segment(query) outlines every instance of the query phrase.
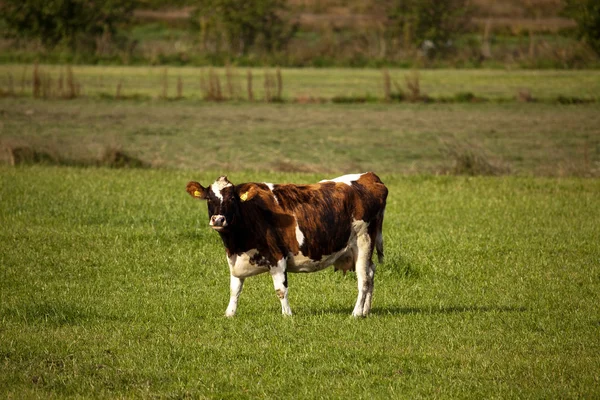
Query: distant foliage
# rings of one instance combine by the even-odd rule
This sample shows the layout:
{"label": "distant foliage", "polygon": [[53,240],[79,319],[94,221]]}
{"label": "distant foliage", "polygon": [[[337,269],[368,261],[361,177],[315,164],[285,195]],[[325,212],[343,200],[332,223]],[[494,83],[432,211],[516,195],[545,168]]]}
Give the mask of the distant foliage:
{"label": "distant foliage", "polygon": [[449,0],[445,1],[427,0],[393,0],[388,3],[388,20],[391,34],[401,39],[405,46],[414,46],[419,48],[429,55],[433,55],[446,52],[453,47],[452,41],[459,35],[466,32],[471,13],[468,0]]}
{"label": "distant foliage", "polygon": [[200,32],[200,39],[205,50],[212,50],[218,52],[222,50],[228,50],[238,54],[247,54],[254,49],[270,52],[275,52],[284,49],[297,30],[298,25],[289,21],[285,16],[287,9],[285,0],[257,0],[253,1],[239,0],[200,0],[200,4],[192,16],[192,23]]}
{"label": "distant foliage", "polygon": [[566,14],[577,22],[577,33],[578,37],[588,43],[595,52],[600,55],[600,1],[596,0],[566,0],[566,6],[565,10]]}
{"label": "distant foliage", "polygon": [[54,0],[50,1],[40,0],[3,0],[0,4],[0,16],[10,33],[19,38],[27,38],[38,39],[46,46],[50,48],[62,44],[74,50],[78,47],[95,48],[99,38],[109,36],[114,36],[118,25],[128,22],[138,1],[134,0]]}

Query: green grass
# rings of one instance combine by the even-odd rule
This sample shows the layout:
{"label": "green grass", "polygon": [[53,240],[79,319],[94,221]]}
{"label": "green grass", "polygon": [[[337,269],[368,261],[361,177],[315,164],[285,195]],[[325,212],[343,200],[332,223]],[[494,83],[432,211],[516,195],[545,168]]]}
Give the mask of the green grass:
{"label": "green grass", "polygon": [[[369,170],[398,173],[441,173],[450,168],[455,160],[446,151],[448,147],[469,149],[473,147],[491,161],[509,168],[513,175],[598,176],[600,172],[600,104],[570,105],[526,103],[522,104],[367,104],[359,105],[325,104],[272,104],[144,101],[140,102],[84,99],[47,101],[28,98],[0,98],[0,111],[3,119],[0,128],[0,145],[31,145],[51,148],[71,159],[79,157],[97,158],[105,146],[119,147],[156,166],[205,170],[235,171],[246,170],[268,171],[272,170],[335,173]],[[0,163],[8,163],[8,153],[0,150]]]}
{"label": "green grass", "polygon": [[[459,70],[420,70],[420,84],[423,93],[435,97],[452,97],[459,93],[470,92],[477,96],[493,100],[513,100],[519,91],[528,90],[536,100],[555,100],[559,96],[573,97],[597,100],[600,92],[600,71],[594,70]],[[117,84],[122,81],[122,95],[158,98],[164,93],[162,81],[165,68],[168,73],[168,92],[170,97],[175,97],[178,76],[183,80],[183,97],[195,99],[203,98],[200,86],[200,76],[207,73],[207,68],[179,67],[123,67],[101,66],[72,66],[73,72],[77,81],[82,85],[85,96],[115,95]],[[380,99],[384,97],[382,72],[376,69],[342,69],[338,68],[322,69],[305,68],[301,69],[282,69],[283,81],[283,99],[288,100],[311,97],[330,99],[336,96],[362,96],[369,95]],[[33,65],[0,64],[0,88],[8,89],[11,75],[15,92],[21,93],[22,85],[24,94],[31,94]],[[274,72],[274,68],[253,68],[255,98],[264,99],[264,70]],[[234,82],[239,96],[246,98],[246,68],[236,68],[235,73],[236,77]],[[50,74],[56,87],[61,71],[66,77],[63,66],[45,65],[40,67],[42,72]],[[405,89],[405,76],[411,74],[410,70],[390,69],[391,78]],[[226,82],[224,68],[215,68],[221,78],[221,83],[225,92]]]}
{"label": "green grass", "polygon": [[[358,321],[349,317],[356,294],[354,274],[344,276],[329,269],[318,274],[290,275],[290,300],[295,316],[284,318],[268,275],[247,280],[236,319],[222,317],[228,300],[228,271],[219,237],[207,227],[206,208],[184,193],[185,182],[193,178],[208,183],[221,172],[193,172],[189,170],[122,170],[39,167],[15,168],[0,167],[0,358],[0,392],[6,398],[124,397],[193,398],[593,398],[600,397],[600,244],[600,181],[589,179],[410,177],[381,173],[390,191],[384,231],[387,260],[378,268],[372,316]],[[228,174],[232,181],[312,182],[329,176],[303,174],[235,172]]]}

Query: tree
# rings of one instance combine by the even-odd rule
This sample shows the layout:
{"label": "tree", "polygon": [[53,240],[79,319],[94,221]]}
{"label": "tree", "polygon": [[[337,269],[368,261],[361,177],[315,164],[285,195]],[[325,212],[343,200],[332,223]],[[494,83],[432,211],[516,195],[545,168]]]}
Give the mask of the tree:
{"label": "tree", "polygon": [[600,1],[596,0],[567,0],[566,2],[565,13],[576,21],[577,25],[577,36],[590,45],[590,46],[596,53],[600,55]]}
{"label": "tree", "polygon": [[0,5],[0,12],[8,30],[13,36],[39,39],[46,47],[53,47],[59,44],[63,44],[75,51],[78,44],[83,43],[94,45],[94,38],[107,34],[114,35],[118,25],[129,22],[137,0],[96,0],[92,1],[84,0],[1,0]]}
{"label": "tree", "polygon": [[192,15],[192,24],[200,28],[204,41],[209,37],[218,42],[220,34],[224,35],[231,50],[240,54],[247,54],[253,47],[270,52],[277,51],[284,49],[297,30],[297,24],[293,24],[285,17],[287,9],[285,0],[202,0],[200,5]]}
{"label": "tree", "polygon": [[422,47],[428,47],[432,54],[443,52],[450,48],[453,38],[467,30],[471,12],[467,0],[449,0],[445,1],[427,0],[391,0],[389,4],[388,22],[392,35],[403,37],[404,44]]}

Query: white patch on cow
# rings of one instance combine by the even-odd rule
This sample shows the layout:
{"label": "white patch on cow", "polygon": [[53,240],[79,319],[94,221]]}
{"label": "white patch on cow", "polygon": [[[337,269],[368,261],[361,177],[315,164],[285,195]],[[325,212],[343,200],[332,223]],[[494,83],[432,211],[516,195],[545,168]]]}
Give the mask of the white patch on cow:
{"label": "white patch on cow", "polygon": [[350,186],[353,182],[358,180],[365,173],[362,173],[358,174],[351,174],[338,177],[333,179],[320,181],[319,183],[330,182],[343,183]]}
{"label": "white patch on cow", "polygon": [[234,277],[241,278],[245,278],[251,276],[257,275],[268,271],[270,269],[266,266],[261,266],[254,262],[249,261],[258,253],[258,249],[252,249],[248,251],[240,254],[234,254],[228,258],[228,263],[230,268],[230,272]]}
{"label": "white patch on cow", "polygon": [[218,179],[211,185],[211,189],[215,195],[221,202],[223,201],[223,197],[221,193],[221,191],[225,188],[233,185],[228,181],[226,177],[223,176]]}
{"label": "white patch on cow", "polygon": [[276,203],[279,204],[279,202],[273,191],[274,189],[274,184],[265,182],[264,184],[267,185],[267,186],[273,195],[273,197]]}
{"label": "white patch on cow", "polygon": [[307,273],[320,271],[334,264],[337,259],[348,253],[349,249],[346,247],[340,251],[329,255],[323,255],[320,260],[314,260],[304,255],[301,251],[296,254],[290,254],[288,257],[288,270],[291,272],[298,272]]}
{"label": "white patch on cow", "polygon": [[305,239],[305,237],[301,230],[300,230],[298,222],[296,218],[295,217],[296,225],[295,232],[297,243],[298,241],[298,245],[300,248],[303,244]]}

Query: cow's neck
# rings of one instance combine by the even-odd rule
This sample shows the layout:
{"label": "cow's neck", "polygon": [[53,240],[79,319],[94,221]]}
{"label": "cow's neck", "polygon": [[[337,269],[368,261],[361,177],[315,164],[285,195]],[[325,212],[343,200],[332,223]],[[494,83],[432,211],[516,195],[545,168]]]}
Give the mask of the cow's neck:
{"label": "cow's neck", "polygon": [[219,233],[224,245],[227,250],[228,254],[237,254],[257,248],[256,239],[256,233],[251,227],[247,225],[243,218],[237,218],[235,225],[234,223],[228,230]]}

